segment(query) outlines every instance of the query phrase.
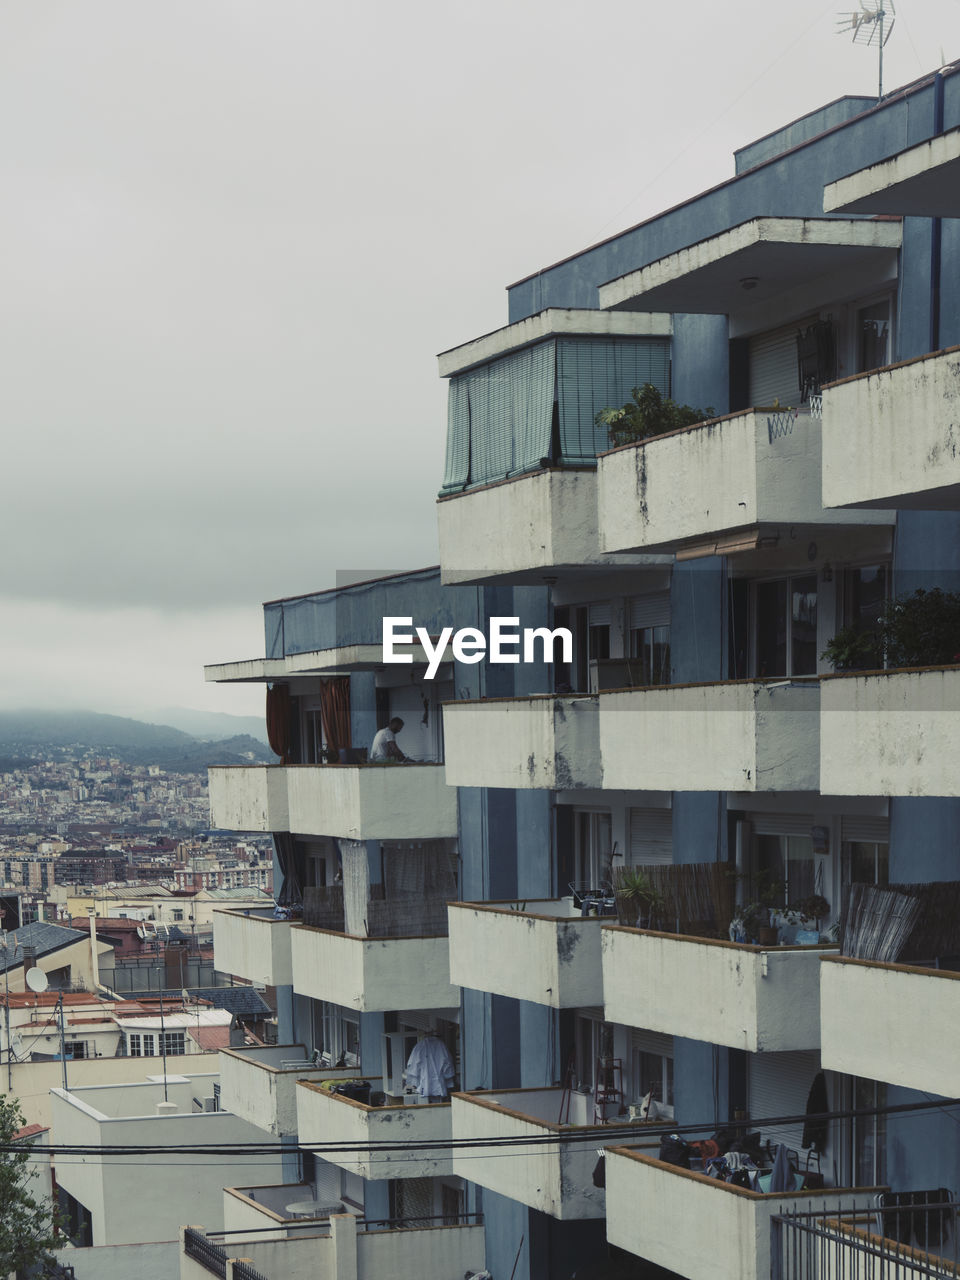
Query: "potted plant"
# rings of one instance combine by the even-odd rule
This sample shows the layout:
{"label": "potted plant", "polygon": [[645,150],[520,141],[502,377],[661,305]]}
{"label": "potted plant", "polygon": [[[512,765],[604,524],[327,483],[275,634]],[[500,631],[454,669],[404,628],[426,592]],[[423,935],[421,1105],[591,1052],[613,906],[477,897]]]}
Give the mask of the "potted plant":
{"label": "potted plant", "polygon": [[644,869],[638,866],[618,868],[615,890],[618,912],[624,924],[645,926],[650,927],[655,916],[663,906],[663,898]]}
{"label": "potted plant", "polygon": [[640,441],[683,427],[696,424],[716,416],[712,406],[702,409],[680,404],[662,394],[653,384],[648,383],[632,389],[632,401],[618,408],[605,408],[595,415],[596,426],[607,429],[612,443],[615,447]]}
{"label": "potted plant", "polygon": [[853,624],[843,628],[835,634],[821,654],[823,660],[830,662],[835,671],[856,671],[882,668],[883,663],[881,643],[878,634],[862,630]]}

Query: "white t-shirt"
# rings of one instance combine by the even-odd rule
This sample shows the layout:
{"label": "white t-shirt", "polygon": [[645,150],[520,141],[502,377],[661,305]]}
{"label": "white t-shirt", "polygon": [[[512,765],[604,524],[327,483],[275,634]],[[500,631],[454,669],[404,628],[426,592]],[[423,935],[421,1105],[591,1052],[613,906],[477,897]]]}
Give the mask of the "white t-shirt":
{"label": "white t-shirt", "polygon": [[377,732],[374,738],[369,758],[371,761],[386,760],[392,758],[387,751],[387,745],[396,741],[394,733],[388,726]]}

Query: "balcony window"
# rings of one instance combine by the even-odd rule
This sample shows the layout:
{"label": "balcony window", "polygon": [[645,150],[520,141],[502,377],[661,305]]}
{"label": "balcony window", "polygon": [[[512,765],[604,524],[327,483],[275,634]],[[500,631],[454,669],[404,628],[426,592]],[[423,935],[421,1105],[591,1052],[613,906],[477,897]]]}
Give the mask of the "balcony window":
{"label": "balcony window", "polygon": [[589,465],[610,443],[606,429],[596,427],[595,416],[602,409],[626,403],[633,388],[649,382],[668,395],[670,342],[665,338],[614,339],[561,338],[538,343],[451,378],[448,401],[448,428],[444,494],[522,474],[547,464]]}
{"label": "balcony window", "polygon": [[577,811],[575,823],[575,885],[578,890],[599,890],[610,883],[612,854],[612,818],[609,811]]}
{"label": "balcony window", "polygon": [[817,575],[807,575],[756,583],[754,589],[754,633],[756,674],[761,677],[796,676],[815,675],[817,670]]}

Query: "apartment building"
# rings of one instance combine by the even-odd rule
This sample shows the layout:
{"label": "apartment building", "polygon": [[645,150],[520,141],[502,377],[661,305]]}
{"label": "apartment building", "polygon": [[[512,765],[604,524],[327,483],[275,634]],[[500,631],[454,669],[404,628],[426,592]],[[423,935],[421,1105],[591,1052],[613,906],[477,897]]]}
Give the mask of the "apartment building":
{"label": "apartment building", "polygon": [[[441,568],[265,605],[266,657],[208,669],[208,679],[266,682],[272,742],[283,764],[210,771],[214,825],[275,834],[280,913],[221,913],[214,926],[218,968],[279,988],[281,1047],[224,1054],[224,1081],[290,1149],[289,1175],[315,1209],[319,1238],[332,1238],[345,1211],[395,1232],[437,1221],[484,1235],[476,1267],[532,1280],[588,1274],[803,1280],[826,1274],[876,1275],[907,1247],[913,1274],[952,1274],[936,1255],[957,1250],[952,1211],[930,1210],[960,1192],[956,1050],[960,785],[954,763],[960,672],[952,662],[837,672],[823,655],[837,633],[871,636],[889,600],[960,588],[960,466],[956,451],[960,310],[952,285],[960,256],[960,77],[949,66],[883,98],[838,100],[737,152],[730,181],[510,287],[508,325],[439,357],[450,386],[446,465],[438,507]],[[492,617],[570,630],[572,651],[556,664],[453,660],[428,681],[426,643],[409,645],[407,666],[385,664],[380,625],[386,616],[412,617],[431,641],[446,625],[489,633]],[[798,1166],[780,1193],[739,1185],[659,1158],[664,1125],[692,1140],[760,1132],[762,1164],[781,1145]],[[595,419],[646,384],[707,418],[620,444]],[[428,1030],[448,1046],[458,1085],[449,1102],[413,1103],[398,1067]],[[420,764],[363,765],[356,754],[393,715],[405,719],[398,745]],[[289,1235],[287,1190],[274,1188],[268,1224]],[[368,1079],[364,1100],[330,1091],[329,1076]],[[624,905],[631,882],[643,891],[635,920]],[[377,1147],[399,1131],[418,1148]],[[911,1197],[911,1221],[883,1211]],[[248,1230],[265,1190],[243,1205]]]}

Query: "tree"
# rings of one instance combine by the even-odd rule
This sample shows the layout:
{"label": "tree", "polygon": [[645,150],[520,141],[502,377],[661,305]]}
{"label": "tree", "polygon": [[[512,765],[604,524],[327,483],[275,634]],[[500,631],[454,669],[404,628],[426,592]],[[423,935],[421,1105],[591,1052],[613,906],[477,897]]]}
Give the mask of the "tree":
{"label": "tree", "polygon": [[57,1244],[54,1214],[35,1198],[35,1175],[30,1163],[31,1155],[30,1144],[26,1142],[15,1143],[15,1135],[23,1127],[24,1119],[17,1100],[5,1094],[0,1094],[0,1276],[29,1271],[35,1276],[52,1276],[57,1273],[58,1264],[53,1252]]}
{"label": "tree", "polygon": [[595,421],[598,427],[607,427],[613,446],[633,443],[680,428],[695,424],[715,416],[715,410],[711,407],[700,409],[680,404],[662,394],[653,384],[647,383],[632,390],[632,401],[619,408],[605,408],[595,415]]}

